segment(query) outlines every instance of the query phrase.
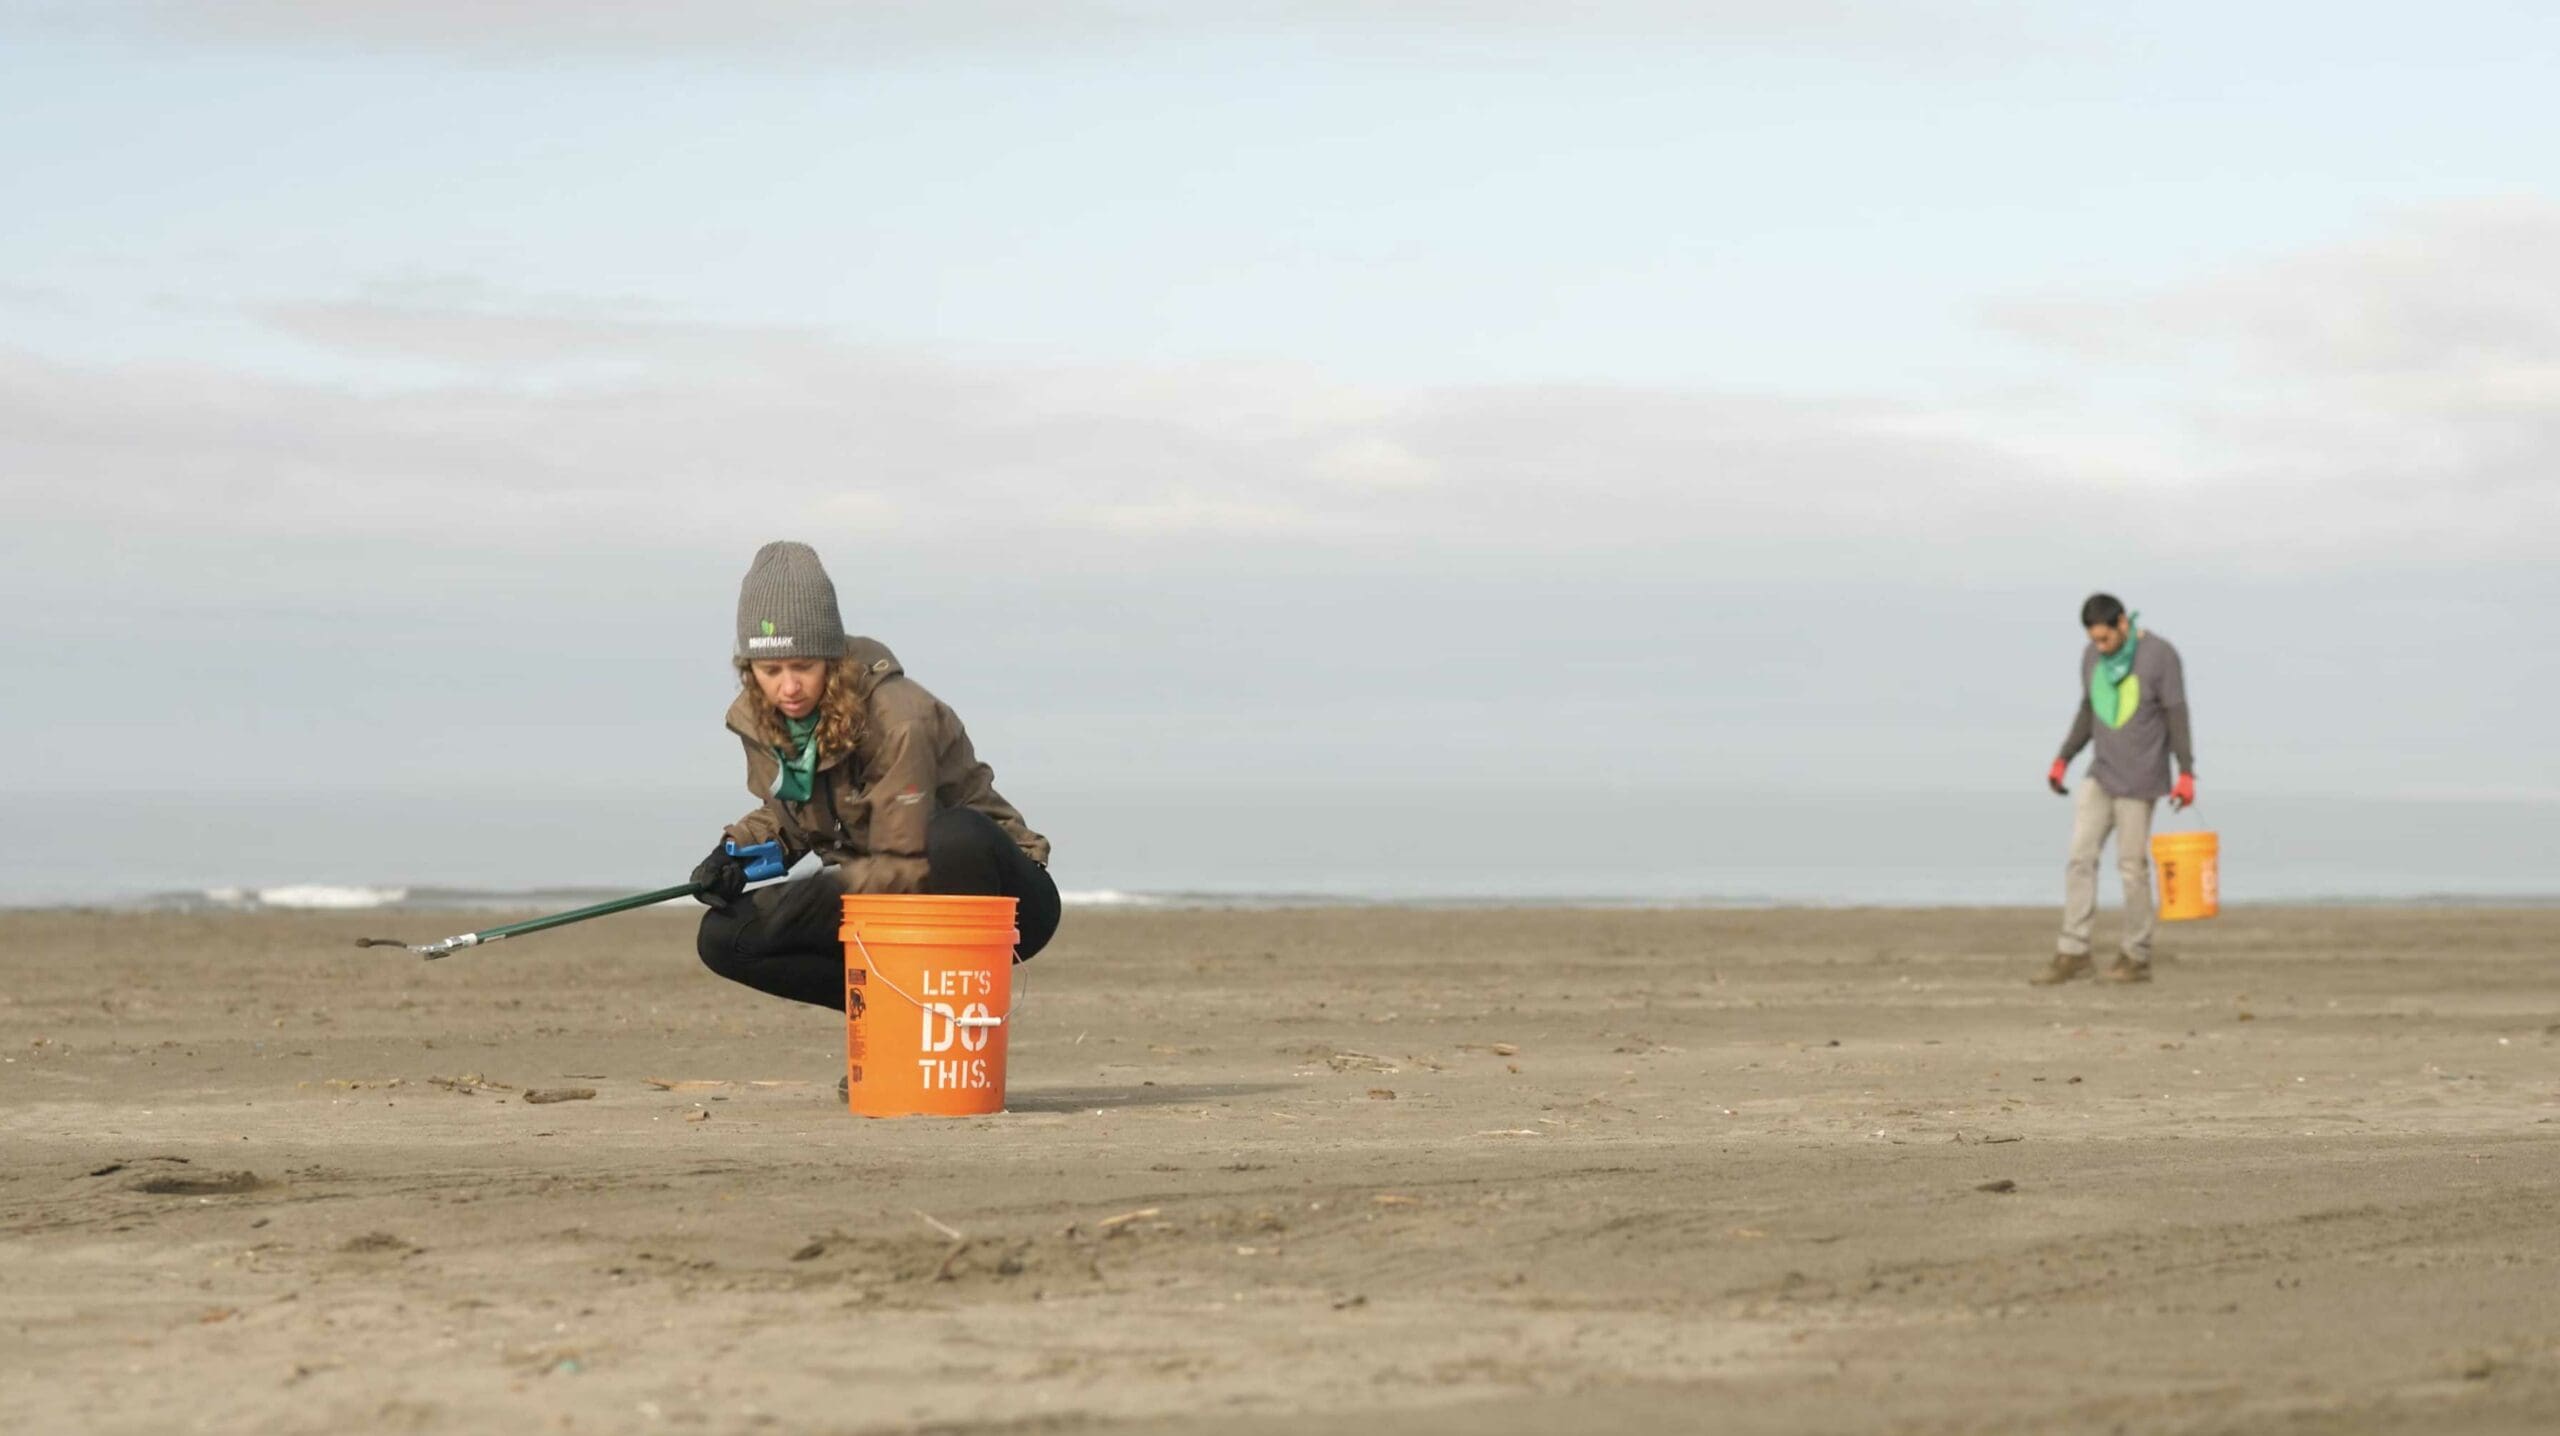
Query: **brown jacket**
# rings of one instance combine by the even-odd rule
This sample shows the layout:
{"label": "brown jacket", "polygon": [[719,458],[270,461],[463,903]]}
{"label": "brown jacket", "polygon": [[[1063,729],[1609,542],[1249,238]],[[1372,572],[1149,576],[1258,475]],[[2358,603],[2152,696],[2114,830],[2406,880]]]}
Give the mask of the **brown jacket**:
{"label": "brown jacket", "polygon": [[811,852],[838,868],[848,892],[918,892],[925,876],[927,827],[933,814],[944,808],[971,807],[991,817],[1032,859],[1046,865],[1051,848],[994,789],[991,767],[978,760],[958,715],[909,677],[886,647],[868,638],[847,638],[846,656],[861,663],[862,723],[853,754],[829,756],[819,770],[809,803],[789,803],[770,795],[779,772],[778,755],[755,731],[755,698],[743,690],[728,712],[727,727],[741,738],[747,757],[747,787],[763,804],[726,828],[727,836],[743,846],[779,839],[790,863]]}

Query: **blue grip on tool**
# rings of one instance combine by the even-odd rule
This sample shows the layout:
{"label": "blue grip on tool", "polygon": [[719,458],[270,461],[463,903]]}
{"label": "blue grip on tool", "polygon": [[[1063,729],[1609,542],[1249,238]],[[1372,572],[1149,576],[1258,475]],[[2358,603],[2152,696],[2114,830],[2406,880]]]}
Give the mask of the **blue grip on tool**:
{"label": "blue grip on tool", "polygon": [[769,841],[745,847],[732,840],[725,843],[725,850],[729,855],[746,860],[745,876],[748,881],[755,882],[783,876],[788,870],[779,841]]}

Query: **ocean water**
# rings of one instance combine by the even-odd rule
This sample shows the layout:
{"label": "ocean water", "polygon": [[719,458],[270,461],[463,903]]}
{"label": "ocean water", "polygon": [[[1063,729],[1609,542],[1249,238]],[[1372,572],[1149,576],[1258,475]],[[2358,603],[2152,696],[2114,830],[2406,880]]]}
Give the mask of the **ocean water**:
{"label": "ocean water", "polygon": [[[1057,846],[1053,870],[1073,901],[1088,903],[1315,901],[1777,905],[2039,905],[2058,902],[2069,805],[2038,788],[2003,794],[1829,794],[1513,785],[1269,785],[1012,794]],[[680,882],[742,803],[727,791],[645,793],[0,794],[0,906],[166,904],[326,908],[568,905]],[[2160,827],[2209,827],[2220,835],[2225,902],[2560,901],[2560,803],[2392,800],[2217,792],[2187,820],[2161,811]]]}

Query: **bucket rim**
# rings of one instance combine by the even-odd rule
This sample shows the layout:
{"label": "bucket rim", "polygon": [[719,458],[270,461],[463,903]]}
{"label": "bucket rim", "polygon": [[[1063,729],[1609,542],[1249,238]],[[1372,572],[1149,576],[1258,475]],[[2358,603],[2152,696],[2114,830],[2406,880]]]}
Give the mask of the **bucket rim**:
{"label": "bucket rim", "polygon": [[988,904],[1003,904],[1009,907],[1018,905],[1018,899],[1007,895],[955,894],[851,894],[840,895],[840,903],[849,911],[855,904],[875,904],[921,911],[942,908],[948,910]]}

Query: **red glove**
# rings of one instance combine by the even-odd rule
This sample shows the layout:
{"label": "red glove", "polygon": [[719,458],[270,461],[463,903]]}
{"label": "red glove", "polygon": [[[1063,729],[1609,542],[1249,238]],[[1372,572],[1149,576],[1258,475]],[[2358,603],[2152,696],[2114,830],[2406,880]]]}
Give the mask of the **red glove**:
{"label": "red glove", "polygon": [[2056,759],[2048,772],[2048,786],[2057,794],[2068,795],[2068,788],[2065,780],[2068,767],[2068,759]]}
{"label": "red glove", "polygon": [[2173,808],[2182,809],[2192,806],[2196,801],[2196,782],[2193,773],[2184,773],[2178,777],[2173,787],[2170,797]]}

